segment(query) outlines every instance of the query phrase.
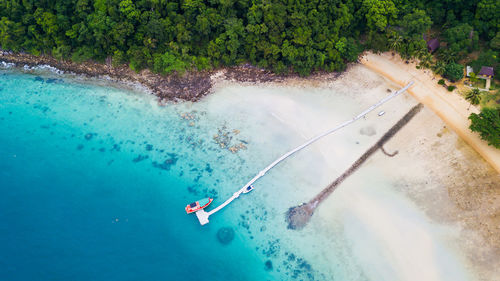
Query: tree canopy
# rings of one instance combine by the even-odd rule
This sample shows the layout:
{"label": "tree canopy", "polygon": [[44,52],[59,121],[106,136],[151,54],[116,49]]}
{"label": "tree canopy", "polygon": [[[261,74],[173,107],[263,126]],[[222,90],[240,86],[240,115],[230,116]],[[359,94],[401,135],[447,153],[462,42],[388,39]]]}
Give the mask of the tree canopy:
{"label": "tree canopy", "polygon": [[[0,45],[2,49],[28,52],[36,55],[49,54],[59,59],[71,59],[76,61],[112,59],[113,63],[127,63],[135,70],[148,68],[161,73],[180,72],[191,69],[208,69],[214,67],[236,65],[245,62],[279,72],[293,71],[305,75],[315,70],[342,71],[348,62],[354,61],[365,46],[378,50],[386,50],[392,43],[405,55],[412,56],[425,49],[422,33],[426,32],[432,24],[443,25],[448,43],[454,54],[477,46],[477,36],[490,40],[497,37],[499,30],[498,14],[499,4],[497,0],[419,0],[415,1],[399,0],[323,0],[297,1],[265,0],[136,0],[55,0],[51,1],[31,0],[0,0]],[[496,39],[491,44],[495,49],[498,45]],[[468,37],[473,28],[473,38]],[[393,33],[403,38],[393,37]]]}
{"label": "tree canopy", "polygon": [[488,141],[488,144],[500,149],[500,109],[483,108],[479,114],[473,113],[468,117],[471,121],[470,130],[474,131],[479,133],[482,139]]}
{"label": "tree canopy", "polygon": [[457,81],[463,78],[464,67],[463,65],[452,62],[445,66],[445,70],[444,74],[446,78],[450,79],[452,81]]}

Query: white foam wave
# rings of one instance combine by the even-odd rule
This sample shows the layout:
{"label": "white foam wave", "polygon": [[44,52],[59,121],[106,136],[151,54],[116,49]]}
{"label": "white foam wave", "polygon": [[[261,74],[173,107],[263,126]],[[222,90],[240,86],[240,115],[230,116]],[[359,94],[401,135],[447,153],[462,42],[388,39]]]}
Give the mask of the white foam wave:
{"label": "white foam wave", "polygon": [[6,62],[4,61],[0,61],[0,68],[4,69],[8,69],[13,67],[16,65],[13,63]]}
{"label": "white foam wave", "polygon": [[58,74],[64,74],[65,72],[52,66],[45,64],[44,65],[40,65],[34,66],[24,65],[23,68],[26,71],[46,71]]}

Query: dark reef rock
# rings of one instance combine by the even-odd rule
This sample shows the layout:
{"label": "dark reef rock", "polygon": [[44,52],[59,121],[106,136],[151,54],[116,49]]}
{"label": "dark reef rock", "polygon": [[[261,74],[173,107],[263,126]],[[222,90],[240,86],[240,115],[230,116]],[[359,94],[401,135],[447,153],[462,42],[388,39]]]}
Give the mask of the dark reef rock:
{"label": "dark reef rock", "polygon": [[188,192],[195,195],[199,195],[199,193],[196,187],[197,186],[188,186],[187,188]]}
{"label": "dark reef rock", "polygon": [[211,164],[207,163],[205,168],[205,172],[206,171],[210,174],[211,174],[213,170],[210,165]]}
{"label": "dark reef rock", "polygon": [[138,155],[137,157],[132,160],[134,161],[132,162],[137,163],[144,160],[149,158],[149,156],[145,155]]}
{"label": "dark reef rock", "polygon": [[154,167],[162,170],[169,171],[173,165],[175,165],[178,160],[178,158],[177,154],[173,153],[167,153],[167,155],[171,158],[166,159],[163,163],[159,163],[155,161],[152,164]]}
{"label": "dark reef rock", "polygon": [[267,260],[265,263],[265,270],[268,271],[272,271],[273,269],[273,265],[271,260]]}
{"label": "dark reef rock", "polygon": [[234,238],[235,234],[234,230],[230,227],[223,227],[219,229],[217,233],[217,238],[220,243],[224,245],[226,245],[230,243]]}
{"label": "dark reef rock", "polygon": [[49,78],[44,82],[49,83],[55,83],[62,82],[62,79]]}
{"label": "dark reef rock", "polygon": [[279,239],[275,239],[275,240],[268,241],[268,247],[263,249],[262,250],[262,254],[266,255],[268,258],[277,256],[280,250],[280,241]]}

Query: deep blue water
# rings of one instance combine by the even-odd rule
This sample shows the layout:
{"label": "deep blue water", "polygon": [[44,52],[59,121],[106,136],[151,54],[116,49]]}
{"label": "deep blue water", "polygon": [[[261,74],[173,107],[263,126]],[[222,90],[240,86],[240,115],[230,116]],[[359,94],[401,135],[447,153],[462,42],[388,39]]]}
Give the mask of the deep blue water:
{"label": "deep blue water", "polygon": [[[217,124],[205,124],[197,118],[200,124],[193,127],[179,116],[182,106],[157,107],[152,105],[152,97],[113,88],[77,83],[72,80],[0,71],[0,280],[173,280],[190,279],[219,280],[283,280],[287,279],[320,280],[308,262],[296,254],[282,250],[277,254],[280,246],[279,237],[268,240],[261,234],[268,209],[259,207],[236,215],[224,211],[202,228],[194,217],[185,214],[184,207],[189,202],[207,195],[224,198],[238,188],[261,164],[245,163],[244,158],[220,148],[210,137],[221,127]],[[226,245],[219,243],[216,234],[221,227],[229,227],[236,233],[233,241]],[[238,179],[226,174],[227,168],[235,166],[252,167]],[[247,221],[251,217],[256,223],[249,226]]]}

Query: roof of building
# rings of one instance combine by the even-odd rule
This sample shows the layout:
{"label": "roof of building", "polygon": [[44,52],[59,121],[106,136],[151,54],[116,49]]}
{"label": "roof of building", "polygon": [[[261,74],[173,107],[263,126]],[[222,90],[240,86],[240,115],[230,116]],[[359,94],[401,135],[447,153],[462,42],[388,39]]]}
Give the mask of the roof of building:
{"label": "roof of building", "polygon": [[436,50],[439,46],[440,45],[438,39],[434,38],[435,39],[429,39],[431,40],[427,41],[427,48],[431,51],[432,51]]}
{"label": "roof of building", "polygon": [[479,75],[488,76],[494,76],[494,71],[493,67],[482,66],[480,71],[479,74]]}

